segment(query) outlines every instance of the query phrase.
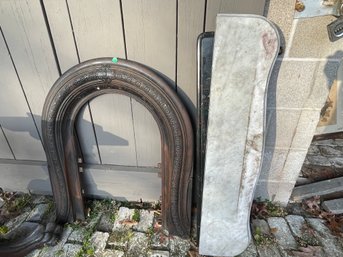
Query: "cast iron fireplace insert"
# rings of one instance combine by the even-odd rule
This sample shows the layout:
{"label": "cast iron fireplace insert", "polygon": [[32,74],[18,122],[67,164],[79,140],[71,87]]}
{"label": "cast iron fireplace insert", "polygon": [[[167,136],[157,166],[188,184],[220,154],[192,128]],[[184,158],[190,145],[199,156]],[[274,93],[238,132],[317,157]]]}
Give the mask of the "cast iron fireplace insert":
{"label": "cast iron fireplace insert", "polygon": [[0,245],[0,256],[24,256],[33,249],[55,240],[63,223],[85,219],[85,211],[83,197],[83,186],[80,180],[79,171],[79,162],[81,155],[74,128],[76,118],[80,110],[88,101],[102,94],[115,93],[122,94],[134,98],[150,111],[158,125],[160,131],[162,160],[161,168],[162,180],[162,217],[163,227],[167,229],[171,235],[175,235],[185,238],[189,237],[191,222],[191,210],[193,159],[194,146],[192,125],[187,110],[177,95],[168,79],[161,74],[144,65],[131,61],[114,58],[99,58],[84,62],[73,67],[63,74],[54,84],[47,95],[43,109],[42,118],[42,139],[47,158],[49,172],[56,212],[55,226],[50,226],[43,227],[38,224],[24,224],[26,236]]}

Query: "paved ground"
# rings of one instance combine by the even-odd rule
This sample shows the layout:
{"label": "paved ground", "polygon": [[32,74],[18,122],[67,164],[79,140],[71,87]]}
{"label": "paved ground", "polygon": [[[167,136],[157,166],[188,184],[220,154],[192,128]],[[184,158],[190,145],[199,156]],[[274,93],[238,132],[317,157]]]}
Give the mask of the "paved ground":
{"label": "paved ground", "polygon": [[[173,256],[178,257],[187,256],[194,257],[198,256],[195,244],[177,237],[168,236],[167,232],[162,230],[160,226],[160,213],[157,206],[140,204],[121,203],[109,200],[93,201],[87,204],[89,212],[86,222],[69,224],[64,227],[60,239],[56,245],[44,247],[34,251],[28,256],[35,257],[62,256],[94,256],[119,257],[126,256],[130,257],[147,256],[156,257]],[[246,257],[279,257],[296,256],[303,257],[318,256],[339,257],[343,256],[343,241],[336,229],[334,234],[325,224],[327,219],[314,218],[303,214],[302,210],[294,208],[289,215],[282,209],[267,202],[253,206],[252,232],[254,240],[247,250],[239,256]],[[9,231],[14,230],[24,221],[38,222],[42,224],[46,224],[54,220],[54,210],[51,198],[42,196],[24,196],[10,196],[4,201],[0,196],[0,240],[4,238]],[[11,202],[8,199],[16,199]]]}

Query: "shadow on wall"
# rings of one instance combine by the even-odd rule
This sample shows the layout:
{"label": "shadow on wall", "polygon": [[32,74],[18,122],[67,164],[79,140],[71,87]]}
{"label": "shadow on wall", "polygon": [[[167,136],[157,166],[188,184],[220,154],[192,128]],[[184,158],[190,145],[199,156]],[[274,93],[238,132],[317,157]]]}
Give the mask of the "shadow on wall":
{"label": "shadow on wall", "polygon": [[99,189],[97,184],[92,175],[91,172],[87,172],[87,174],[84,172],[80,174],[81,185],[83,185],[84,193],[85,191],[85,196],[86,198],[97,199],[105,199],[109,198],[114,199],[120,201],[128,201],[128,199],[122,196],[116,196],[106,191],[102,190]]}
{"label": "shadow on wall", "polygon": [[[32,194],[37,194],[52,195],[51,184],[49,177],[48,167],[45,164],[42,168],[44,172],[48,178],[46,179],[36,179],[30,180],[27,186],[27,191],[31,193]],[[80,179],[82,184],[85,185],[91,185],[92,187],[92,192],[95,192],[96,195],[90,195],[86,192],[90,190],[86,188],[85,189],[87,196],[87,197],[99,199],[113,198],[121,201],[125,201],[128,200],[124,197],[115,196],[111,194],[108,192],[98,189],[97,185],[93,179],[92,175],[85,176],[83,171],[83,173],[80,173]]]}
{"label": "shadow on wall", "polygon": [[342,72],[338,72],[339,65],[341,65],[343,55],[343,51],[339,50],[334,53],[334,54],[327,57],[328,60],[325,65],[324,69],[324,73],[326,77],[329,93],[327,97],[326,101],[321,110],[320,115],[320,119],[317,127],[316,134],[320,134],[333,133],[337,132],[342,131],[343,125],[343,120],[341,116],[342,104],[342,85],[341,87],[342,80],[341,76]]}
{"label": "shadow on wall", "polygon": [[[282,63],[283,57],[279,57],[277,62],[275,64],[272,73],[268,90],[268,99],[270,99],[267,103],[267,119],[266,138],[268,143],[265,149],[265,153],[263,157],[261,174],[260,179],[264,181],[259,185],[257,195],[264,199],[264,198],[274,200],[275,195],[271,195],[271,192],[276,192],[283,188],[276,183],[289,183],[290,187],[286,187],[288,191],[292,186],[294,182],[289,180],[281,181],[281,176],[285,177],[289,176],[294,177],[294,174],[282,175],[287,160],[291,151],[296,152],[291,150],[291,146],[282,150],[282,151],[286,151],[286,156],[278,158],[280,156],[275,154],[279,151],[275,148],[276,140],[281,140],[276,138],[277,130],[281,130],[283,129],[280,124],[276,124],[277,117],[277,113],[276,111],[278,103],[276,101],[278,93],[278,77]],[[339,61],[343,55],[343,51],[336,51],[333,55],[326,57],[327,61],[321,71],[320,69],[324,62],[319,60],[316,64],[312,75],[312,79],[308,82],[313,84],[307,96],[304,100],[304,105],[307,99],[318,96],[322,92],[328,93],[335,82],[337,75],[337,69],[339,65]],[[318,85],[317,81],[321,75],[324,75],[326,80],[325,87]],[[280,178],[276,177],[271,173],[276,173],[280,174]],[[313,109],[318,108],[318,104],[320,102],[314,102],[317,106],[313,106]],[[275,183],[268,183],[273,179]],[[294,133],[297,132],[295,127]],[[299,82],[300,85],[304,84]],[[301,172],[300,171],[293,171],[295,172]]]}
{"label": "shadow on wall", "polygon": [[[274,157],[274,152],[276,140],[276,122],[270,122],[276,120],[276,101],[274,100],[271,101],[270,99],[276,99],[277,89],[277,78],[280,71],[281,61],[276,61],[273,68],[270,79],[267,92],[267,102],[266,106],[267,106],[265,121],[266,126],[265,137],[265,145],[264,154],[262,160],[260,178],[267,180],[271,174],[272,161]],[[256,192],[258,197],[269,199],[273,198],[269,195],[268,186],[265,182],[262,185],[258,185],[258,192]],[[268,145],[266,148],[266,143],[268,140]]]}
{"label": "shadow on wall", "polygon": [[[334,54],[327,57],[328,60],[327,61],[324,68],[324,73],[326,77],[327,83],[327,87],[330,91],[332,85],[337,77],[337,67],[338,69],[337,60],[343,59],[343,51],[339,50],[340,51],[336,51]],[[330,61],[330,60],[334,60],[335,61]]]}
{"label": "shadow on wall", "polygon": [[[19,132],[29,132],[30,136],[40,141],[40,136],[36,133],[36,130],[32,131],[28,131],[26,126],[22,124],[29,124],[32,120],[32,116],[33,116],[34,120],[40,120],[41,118],[39,115],[32,115],[30,113],[26,113],[28,117],[4,117],[4,116],[0,118],[2,127],[9,130]],[[101,138],[101,145],[108,145],[125,146],[129,145],[128,140],[103,130],[102,126],[94,124],[94,128],[97,134],[98,138]],[[82,119],[80,125],[88,127],[92,125],[89,121]]]}
{"label": "shadow on wall", "polygon": [[46,179],[34,179],[32,180],[28,183],[27,188],[28,192],[32,194],[37,194],[52,195],[52,193],[48,170],[47,166],[44,166],[43,168],[44,172],[48,178]]}

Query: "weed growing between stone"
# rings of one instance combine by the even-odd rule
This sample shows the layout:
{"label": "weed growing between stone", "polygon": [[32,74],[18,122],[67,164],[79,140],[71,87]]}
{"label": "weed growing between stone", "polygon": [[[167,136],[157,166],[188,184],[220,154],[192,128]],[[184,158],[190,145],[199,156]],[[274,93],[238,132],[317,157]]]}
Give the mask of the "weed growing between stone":
{"label": "weed growing between stone", "polygon": [[0,225],[2,225],[7,221],[17,216],[22,212],[24,208],[28,207],[32,207],[32,196],[28,194],[25,194],[13,192],[4,192],[0,187],[0,197],[3,201],[4,203],[1,209],[0,210]]}
{"label": "weed growing between stone", "polygon": [[6,234],[11,230],[6,224],[17,217],[25,211],[32,209],[33,204],[32,203],[32,196],[28,194],[19,193],[15,192],[9,192],[3,191],[0,187],[0,199],[3,203],[0,209],[0,241],[7,241]]}
{"label": "weed growing between stone", "polygon": [[132,215],[132,220],[138,223],[140,220],[140,214],[139,210],[135,209],[134,212],[133,217]]}
{"label": "weed growing between stone", "polygon": [[294,236],[295,239],[299,245],[299,246],[303,247],[314,246],[320,246],[320,244],[318,240],[313,236],[309,237],[306,235],[305,235],[302,237]]}
{"label": "weed growing between stone", "polygon": [[19,212],[27,206],[32,205],[32,199],[31,195],[27,194],[18,194],[20,195],[15,194],[12,198],[5,200],[5,204],[8,211],[11,212]]}
{"label": "weed growing between stone", "polygon": [[[109,228],[111,231],[107,242],[107,249],[117,250],[125,252],[129,250],[127,247],[129,242],[133,239],[135,231],[134,227],[141,221],[140,209],[151,207],[148,209],[156,208],[156,205],[150,203],[136,202],[120,202],[110,199],[103,200],[90,200],[86,202],[86,207],[87,213],[85,221],[77,221],[67,225],[74,230],[82,230],[84,235],[81,249],[77,255],[78,257],[85,256],[95,256],[95,249],[91,241],[91,237],[97,228],[101,219],[105,217],[108,222],[113,225]],[[119,230],[111,230],[118,217],[118,212],[120,207],[130,208],[132,212],[129,218],[122,220],[118,220],[119,226],[124,227]],[[94,223],[94,226],[89,224]]]}
{"label": "weed growing between stone", "polygon": [[3,235],[7,233],[8,231],[8,227],[4,226],[0,226],[0,235]]}
{"label": "weed growing between stone", "polygon": [[80,251],[77,253],[76,257],[94,256],[95,251],[94,247],[89,240],[91,235],[92,234],[88,235],[87,236],[82,243],[82,247]]}
{"label": "weed growing between stone", "polygon": [[271,235],[266,234],[262,232],[261,228],[258,227],[257,226],[253,232],[253,237],[255,242],[257,246],[264,245],[268,245],[272,244],[276,242],[274,237]]}
{"label": "weed growing between stone", "polygon": [[[169,252],[172,257],[187,256],[190,247],[188,241],[173,236],[169,236],[167,231],[163,230],[160,207],[160,203],[126,202],[120,202],[109,199],[103,200],[89,200],[85,202],[86,210],[86,219],[83,221],[76,221],[65,225],[64,229],[67,233],[62,245],[56,245],[46,246],[38,250],[42,255],[61,256],[86,256],[90,257],[110,253],[120,252],[126,256],[145,256],[151,254],[155,256],[161,252]],[[53,222],[54,203],[51,197],[8,193],[8,203],[6,206],[4,201],[0,211],[6,210],[8,214],[7,206],[18,214],[22,214],[26,217],[34,213],[41,214],[40,218],[42,223]],[[8,233],[12,229],[0,223],[0,239],[4,242]],[[99,237],[104,236],[108,233],[104,248],[99,249]],[[21,212],[17,212],[18,208],[22,208]]]}
{"label": "weed growing between stone", "polygon": [[116,250],[127,251],[127,242],[132,238],[133,234],[134,233],[130,230],[128,229],[126,230],[114,231],[110,233],[109,237],[108,242],[112,242],[110,246],[111,249]]}
{"label": "weed growing between stone", "polygon": [[106,199],[102,200],[89,200],[86,202],[87,216],[92,219],[93,218],[94,218],[100,214],[107,213],[111,216],[111,220],[115,221],[115,214],[116,212],[119,208],[120,204],[114,200],[112,199]]}
{"label": "weed growing between stone", "polygon": [[283,217],[287,215],[287,211],[279,204],[266,199],[262,201],[262,200],[258,198],[257,200],[253,202],[252,206],[251,213],[252,218],[267,219],[265,218],[272,217]]}

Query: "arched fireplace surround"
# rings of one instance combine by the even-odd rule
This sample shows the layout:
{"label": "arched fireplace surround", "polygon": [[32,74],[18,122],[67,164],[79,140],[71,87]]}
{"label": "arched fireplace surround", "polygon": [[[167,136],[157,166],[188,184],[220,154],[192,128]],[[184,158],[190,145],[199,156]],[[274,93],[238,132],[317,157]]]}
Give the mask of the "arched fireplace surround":
{"label": "arched fireplace surround", "polygon": [[161,138],[162,163],[161,167],[162,179],[162,207],[163,225],[172,234],[184,237],[189,236],[190,226],[193,150],[193,132],[189,116],[184,106],[168,81],[161,75],[146,66],[130,61],[118,59],[114,63],[111,58],[100,58],[84,62],[71,68],[58,79],[49,92],[44,105],[42,117],[42,136],[48,162],[50,178],[56,207],[57,223],[63,223],[77,219],[84,219],[84,209],[82,191],[82,185],[80,181],[78,162],[81,156],[75,136],[74,125],[76,117],[83,105],[96,96],[109,93],[118,93],[132,97],[142,104],[151,112],[159,127]]}

